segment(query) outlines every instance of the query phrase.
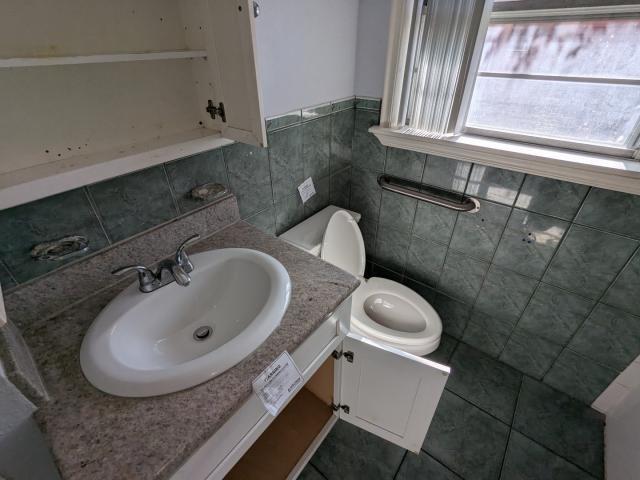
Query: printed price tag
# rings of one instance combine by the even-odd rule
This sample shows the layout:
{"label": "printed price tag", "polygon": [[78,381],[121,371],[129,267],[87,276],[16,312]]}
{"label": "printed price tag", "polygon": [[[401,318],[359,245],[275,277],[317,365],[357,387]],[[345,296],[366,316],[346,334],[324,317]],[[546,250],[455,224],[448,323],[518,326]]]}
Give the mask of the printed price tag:
{"label": "printed price tag", "polygon": [[294,395],[303,382],[303,377],[288,352],[285,351],[252,382],[254,391],[260,399],[269,413],[274,416],[277,415],[282,407],[290,397]]}
{"label": "printed price tag", "polygon": [[309,199],[315,195],[316,191],[311,177],[308,177],[303,183],[298,186],[298,190],[301,197],[303,203],[306,203]]}

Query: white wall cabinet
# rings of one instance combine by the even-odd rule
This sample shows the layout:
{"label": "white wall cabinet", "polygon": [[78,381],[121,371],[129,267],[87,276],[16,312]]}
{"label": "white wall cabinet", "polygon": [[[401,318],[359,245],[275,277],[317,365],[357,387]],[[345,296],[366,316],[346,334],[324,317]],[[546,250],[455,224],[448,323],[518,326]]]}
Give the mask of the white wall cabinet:
{"label": "white wall cabinet", "polygon": [[[4,113],[0,117],[0,209],[5,208],[170,160],[220,146],[235,140],[256,145],[266,145],[266,137],[256,61],[255,23],[251,0],[87,0],[35,1],[7,0],[0,5],[0,104]],[[218,114],[213,119],[207,109],[210,100],[214,106],[224,105],[225,117]]]}
{"label": "white wall cabinet", "polygon": [[416,453],[420,450],[449,374],[448,367],[387,347],[348,332],[351,306],[349,298],[291,355],[307,381],[277,417],[270,416],[254,394],[174,475],[171,480],[201,480],[234,479],[279,480],[296,478],[339,418]]}

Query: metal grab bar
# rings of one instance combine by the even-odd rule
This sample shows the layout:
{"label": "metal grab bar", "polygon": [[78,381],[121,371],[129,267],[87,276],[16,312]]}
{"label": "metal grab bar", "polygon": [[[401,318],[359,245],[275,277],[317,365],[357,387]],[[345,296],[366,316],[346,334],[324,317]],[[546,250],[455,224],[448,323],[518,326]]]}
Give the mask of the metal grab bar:
{"label": "metal grab bar", "polygon": [[477,213],[480,209],[480,204],[478,200],[474,198],[461,195],[459,201],[452,198],[446,198],[447,196],[455,198],[456,195],[445,190],[385,174],[378,176],[378,183],[382,189],[410,197],[456,211],[470,213]]}

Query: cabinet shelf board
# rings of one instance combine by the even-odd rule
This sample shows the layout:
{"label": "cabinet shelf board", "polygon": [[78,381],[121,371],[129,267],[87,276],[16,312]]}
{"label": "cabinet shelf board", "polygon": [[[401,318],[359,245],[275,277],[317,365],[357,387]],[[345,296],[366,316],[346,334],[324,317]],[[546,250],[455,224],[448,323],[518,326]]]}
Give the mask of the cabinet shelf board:
{"label": "cabinet shelf board", "polygon": [[160,137],[144,142],[121,146],[107,151],[86,155],[80,155],[57,161],[17,170],[0,175],[0,210],[94,183],[176,159],[192,155],[233,143],[233,141],[222,137],[218,131],[203,128],[199,128]]}
{"label": "cabinet shelf board", "polygon": [[12,68],[69,65],[128,62],[178,59],[199,58],[203,58],[207,56],[207,50],[182,50],[178,51],[170,51],[138,53],[103,54],[72,56],[33,57],[13,58],[6,58],[0,59],[0,68]]}

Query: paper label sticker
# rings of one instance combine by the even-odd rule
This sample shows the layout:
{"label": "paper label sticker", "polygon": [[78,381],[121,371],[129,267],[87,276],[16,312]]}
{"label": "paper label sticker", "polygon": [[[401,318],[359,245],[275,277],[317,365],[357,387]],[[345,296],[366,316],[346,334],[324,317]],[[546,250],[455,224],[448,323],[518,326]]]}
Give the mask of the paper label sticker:
{"label": "paper label sticker", "polygon": [[315,195],[316,191],[311,177],[308,177],[303,183],[298,186],[298,190],[303,203],[306,203],[309,199]]}
{"label": "paper label sticker", "polygon": [[274,416],[278,414],[280,410],[290,397],[292,397],[303,384],[303,378],[298,368],[295,364],[289,353],[285,351],[252,382],[254,391],[260,399],[268,412]]}

